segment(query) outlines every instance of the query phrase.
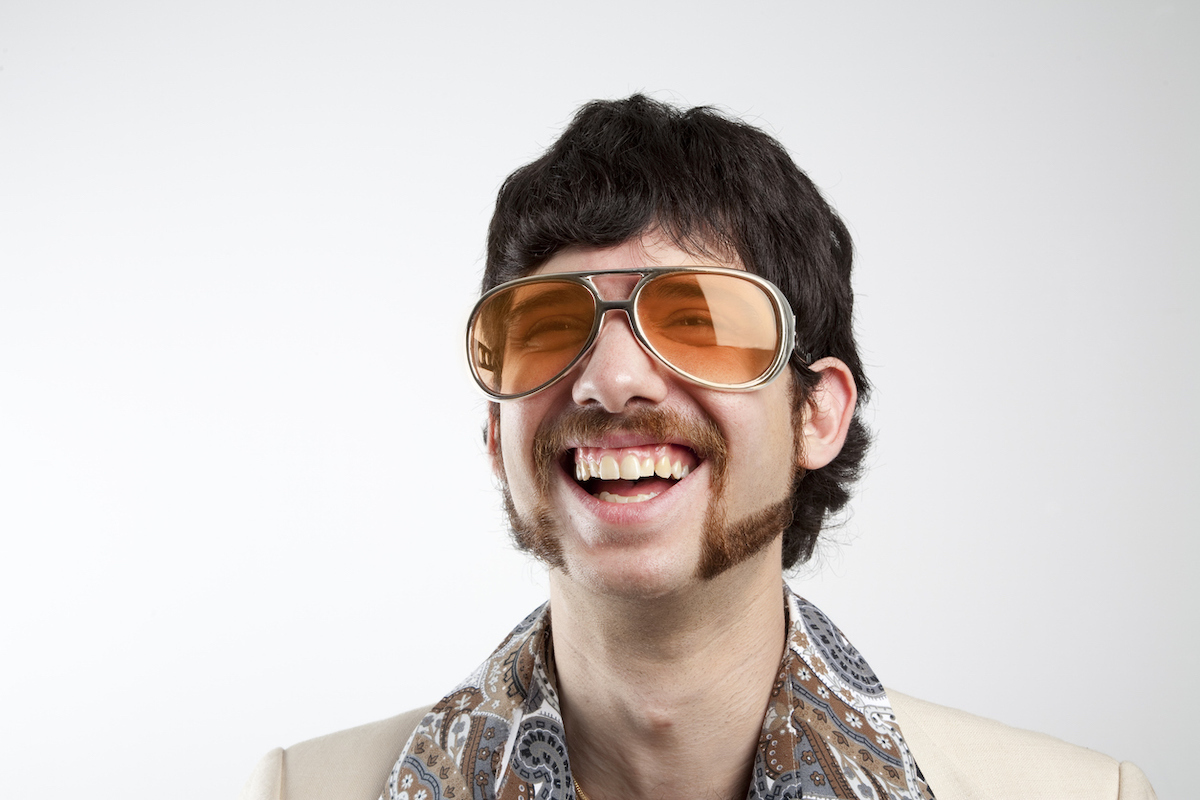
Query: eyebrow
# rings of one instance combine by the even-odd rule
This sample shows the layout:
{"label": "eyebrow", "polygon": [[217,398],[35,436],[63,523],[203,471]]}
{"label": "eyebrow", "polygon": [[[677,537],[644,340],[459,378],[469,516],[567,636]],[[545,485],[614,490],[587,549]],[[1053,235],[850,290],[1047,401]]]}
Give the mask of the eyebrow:
{"label": "eyebrow", "polygon": [[[514,304],[508,313],[514,316],[531,310],[560,305],[566,305],[568,301],[577,303],[581,296],[573,283],[570,288],[566,287],[539,292]],[[594,308],[594,302],[588,305]]]}
{"label": "eyebrow", "polygon": [[664,297],[705,298],[706,295],[698,280],[686,281],[675,280],[668,281],[661,287],[655,287],[655,291],[659,296]]}
{"label": "eyebrow", "polygon": [[[688,281],[669,281],[665,287],[655,290],[661,298],[672,298],[698,299],[708,303],[708,298],[703,286],[703,281],[698,278]],[[762,308],[752,300],[738,293],[730,293],[725,295],[722,307],[730,311],[736,310],[747,316],[755,316]],[[769,303],[769,299],[763,291],[761,299]]]}

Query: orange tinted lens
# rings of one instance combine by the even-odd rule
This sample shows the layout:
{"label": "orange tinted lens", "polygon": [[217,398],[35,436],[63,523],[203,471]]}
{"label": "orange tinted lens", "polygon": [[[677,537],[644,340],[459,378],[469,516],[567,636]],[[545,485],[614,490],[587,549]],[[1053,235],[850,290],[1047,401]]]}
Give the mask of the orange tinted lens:
{"label": "orange tinted lens", "polygon": [[595,315],[594,298],[587,288],[575,283],[548,281],[521,285],[492,295],[481,306],[472,325],[471,354],[474,370],[490,391],[503,395],[517,395],[537,389],[556,378],[582,350],[591,332]]}
{"label": "orange tinted lens", "polygon": [[664,360],[690,376],[709,382],[734,386],[753,381],[767,373],[776,357],[779,340],[779,327],[773,302],[767,292],[752,281],[731,275],[692,273],[673,273],[656,278],[645,285],[638,297],[636,312],[644,335]]}

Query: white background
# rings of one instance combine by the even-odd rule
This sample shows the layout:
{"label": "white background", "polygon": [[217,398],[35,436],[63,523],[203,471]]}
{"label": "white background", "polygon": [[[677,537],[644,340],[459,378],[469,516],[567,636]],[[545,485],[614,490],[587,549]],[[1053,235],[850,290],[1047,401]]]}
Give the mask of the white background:
{"label": "white background", "polygon": [[542,570],[510,550],[479,438],[484,411],[460,356],[461,331],[479,277],[489,208],[503,176],[548,146],[581,102],[643,90],[679,104],[717,104],[778,136],[846,218],[858,244],[858,330],[876,392],[869,417],[879,436],[853,516],[794,585],[835,618],[889,686],[1137,761],[1166,799],[1195,786],[1198,654],[1197,361],[1200,22],[1196,4],[1147,2],[834,3],[566,3],[218,2],[2,0],[0,21],[0,797],[231,798],[266,750],[430,702],[467,674],[544,594]]}

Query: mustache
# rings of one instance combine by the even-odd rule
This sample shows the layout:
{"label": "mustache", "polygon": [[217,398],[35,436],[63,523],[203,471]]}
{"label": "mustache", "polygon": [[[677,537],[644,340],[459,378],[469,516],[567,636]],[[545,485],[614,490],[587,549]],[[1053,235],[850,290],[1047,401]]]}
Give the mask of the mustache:
{"label": "mustache", "polygon": [[613,414],[595,406],[572,409],[542,426],[534,435],[533,454],[537,480],[544,491],[549,489],[555,463],[559,456],[575,443],[597,439],[615,433],[635,434],[655,443],[683,439],[700,459],[711,463],[714,484],[723,476],[728,454],[727,440],[712,419],[691,417],[675,410],[650,407],[638,408],[624,414]]}

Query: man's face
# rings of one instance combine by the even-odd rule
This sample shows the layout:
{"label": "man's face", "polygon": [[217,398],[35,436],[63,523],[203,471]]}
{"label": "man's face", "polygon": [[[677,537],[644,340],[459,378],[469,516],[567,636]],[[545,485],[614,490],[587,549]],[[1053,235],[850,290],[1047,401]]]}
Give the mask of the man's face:
{"label": "man's face", "polygon": [[[727,392],[699,387],[678,377],[638,345],[623,313],[610,312],[592,350],[563,380],[532,396],[502,404],[491,435],[515,531],[525,544],[571,578],[608,592],[641,597],[660,596],[712,577],[746,559],[757,558],[778,574],[780,534],[790,519],[790,493],[797,462],[793,431],[790,372],[755,392]],[[658,266],[714,265],[741,268],[740,264],[693,256],[654,235],[611,248],[566,250],[549,260],[537,273],[636,269]],[[639,278],[638,274],[596,277],[597,286],[606,299],[625,299]]]}

